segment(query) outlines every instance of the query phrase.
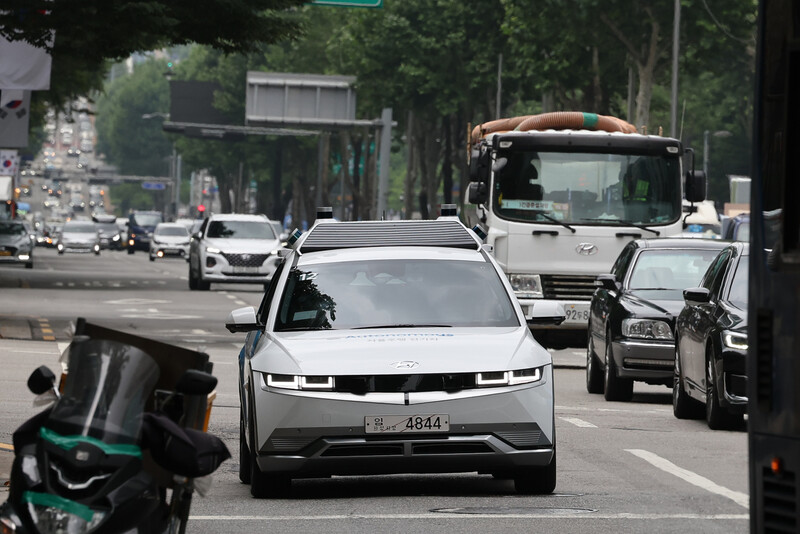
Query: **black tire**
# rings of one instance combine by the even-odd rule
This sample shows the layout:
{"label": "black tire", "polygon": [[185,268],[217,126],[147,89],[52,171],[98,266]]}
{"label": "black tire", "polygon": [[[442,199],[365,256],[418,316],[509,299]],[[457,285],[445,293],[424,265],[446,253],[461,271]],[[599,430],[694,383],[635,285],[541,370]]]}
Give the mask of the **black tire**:
{"label": "black tire", "polygon": [[590,324],[588,334],[589,338],[587,342],[586,381],[586,387],[588,392],[594,394],[600,394],[604,392],[604,383],[603,370],[598,364],[597,356],[594,349],[594,345],[591,332],[591,326]]}
{"label": "black tire", "polygon": [[606,343],[604,373],[604,398],[608,401],[630,401],[633,393],[633,379],[619,378],[617,375],[616,365],[613,358],[611,338],[610,331],[606,336]]}
{"label": "black tire", "polygon": [[210,288],[211,283],[203,280],[201,274],[198,274],[197,283],[197,289],[203,291],[208,291]]}
{"label": "black tire", "polygon": [[25,264],[25,268],[28,269],[33,269],[34,266],[32,262],[29,262]]}
{"label": "black tire", "polygon": [[[251,448],[250,453],[250,491],[252,496],[259,499],[268,498],[286,498],[290,495],[291,489],[291,478],[286,476],[268,475],[262,472],[258,466],[255,453]],[[255,444],[254,430],[255,426],[251,417],[250,422],[250,443]]]}
{"label": "black tire", "polygon": [[547,466],[539,467],[529,467],[517,469],[514,476],[515,491],[519,494],[535,494],[539,495],[544,494],[550,494],[555,490],[557,479],[557,469],[556,452],[554,448],[554,453],[550,462]]}
{"label": "black tire", "polygon": [[63,252],[65,251],[62,250],[58,251],[59,256],[60,255],[62,255],[65,253]]}
{"label": "black tire", "polygon": [[240,425],[239,448],[239,478],[242,483],[246,484],[250,484],[251,480],[251,455],[245,439],[245,433],[244,416],[243,411],[240,410]]}
{"label": "black tire", "polygon": [[684,388],[684,380],[681,367],[679,353],[676,340],[675,360],[673,376],[673,390],[672,394],[673,406],[673,412],[676,418],[681,419],[696,419],[700,417],[700,411],[701,405],[694,399],[690,397]]}
{"label": "black tire", "polygon": [[194,275],[194,272],[190,263],[188,278],[188,283],[190,290],[197,290],[198,288],[197,279]]}
{"label": "black tire", "polygon": [[716,382],[716,377],[713,354],[713,348],[709,346],[706,352],[706,396],[705,417],[709,428],[713,430],[726,430],[734,427],[741,422],[742,416],[738,414],[732,414],[724,407],[720,405],[719,398],[719,394]]}
{"label": "black tire", "polygon": [[155,256],[151,255],[150,254],[149,259],[152,262],[156,261],[155,260]]}
{"label": "black tire", "polygon": [[127,252],[130,255],[134,254],[135,252],[134,248],[132,247],[128,247]]}

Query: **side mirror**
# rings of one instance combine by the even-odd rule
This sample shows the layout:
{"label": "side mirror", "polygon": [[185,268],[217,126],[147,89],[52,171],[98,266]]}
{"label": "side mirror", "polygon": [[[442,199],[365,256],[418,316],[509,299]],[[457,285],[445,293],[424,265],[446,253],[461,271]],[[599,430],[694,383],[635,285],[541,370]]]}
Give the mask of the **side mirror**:
{"label": "side mirror", "polygon": [[685,303],[690,306],[705,304],[710,302],[710,294],[707,288],[698,287],[696,288],[692,288],[684,289],[683,292]]}
{"label": "side mirror", "polygon": [[702,171],[695,170],[693,171],[687,171],[686,175],[685,190],[685,198],[690,202],[701,202],[705,200],[706,196],[706,174]]}
{"label": "side mirror", "polygon": [[481,145],[471,150],[469,175],[471,181],[488,182],[491,159],[491,156],[489,151],[485,145]]}
{"label": "side mirror", "polygon": [[189,369],[184,372],[179,379],[176,385],[176,392],[189,395],[207,395],[213,391],[218,382],[216,377],[208,373],[194,369]]}
{"label": "side mirror", "polygon": [[200,231],[193,233],[191,237],[198,240],[201,238],[201,233]]}
{"label": "side mirror", "polygon": [[28,389],[33,393],[37,395],[40,395],[54,388],[56,378],[53,372],[47,367],[43,365],[36,369],[30,376],[27,382]]}
{"label": "side mirror", "polygon": [[225,325],[227,330],[232,333],[241,332],[248,332],[260,329],[263,325],[259,324],[257,321],[254,307],[250,306],[233,310],[228,317]]}
{"label": "side mirror", "polygon": [[620,287],[615,276],[611,274],[602,274],[598,275],[594,283],[595,287],[606,290],[611,291],[619,291]]}
{"label": "side mirror", "polygon": [[560,325],[566,319],[566,315],[562,305],[560,303],[552,301],[542,301],[534,304],[532,308],[531,317],[526,318],[527,325]]}
{"label": "side mirror", "polygon": [[484,204],[488,199],[488,194],[486,182],[472,182],[468,185],[467,194],[467,202],[471,204]]}

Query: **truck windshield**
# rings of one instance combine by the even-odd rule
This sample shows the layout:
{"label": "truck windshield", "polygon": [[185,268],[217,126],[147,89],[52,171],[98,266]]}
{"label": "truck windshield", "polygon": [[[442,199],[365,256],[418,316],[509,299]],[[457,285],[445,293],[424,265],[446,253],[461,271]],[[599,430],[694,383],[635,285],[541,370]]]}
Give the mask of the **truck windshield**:
{"label": "truck windshield", "polygon": [[681,214],[681,195],[680,166],[678,157],[626,154],[567,153],[561,152],[508,151],[499,153],[495,165],[492,199],[493,209],[499,216],[510,220],[554,224],[553,218],[563,223],[579,225],[622,225],[632,223],[651,225],[668,224],[676,221]]}

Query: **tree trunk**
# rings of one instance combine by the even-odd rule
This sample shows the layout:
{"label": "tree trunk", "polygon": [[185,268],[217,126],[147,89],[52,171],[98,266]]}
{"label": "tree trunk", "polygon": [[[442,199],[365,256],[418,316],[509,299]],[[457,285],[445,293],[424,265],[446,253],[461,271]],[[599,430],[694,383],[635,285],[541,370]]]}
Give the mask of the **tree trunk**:
{"label": "tree trunk", "polygon": [[354,192],[352,206],[352,220],[359,220],[360,216],[361,199],[361,195],[354,193],[361,191],[361,182],[360,165],[364,141],[364,136],[356,136],[353,146],[353,163],[352,189]]}
{"label": "tree trunk", "polygon": [[444,204],[452,204],[453,177],[452,159],[452,146],[453,142],[452,129],[452,116],[446,116],[443,118],[444,142],[444,147],[442,169],[443,193]]}
{"label": "tree trunk", "polygon": [[413,214],[415,184],[417,180],[417,156],[416,144],[414,140],[414,113],[410,109],[407,114],[406,136],[407,156],[407,164],[406,175],[404,183],[404,213],[403,217],[406,219],[411,219]]}

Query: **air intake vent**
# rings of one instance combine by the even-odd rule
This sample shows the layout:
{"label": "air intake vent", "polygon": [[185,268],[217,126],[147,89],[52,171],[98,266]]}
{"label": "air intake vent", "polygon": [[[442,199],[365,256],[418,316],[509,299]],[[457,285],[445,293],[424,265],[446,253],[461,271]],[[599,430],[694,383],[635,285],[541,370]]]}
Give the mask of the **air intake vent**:
{"label": "air intake vent", "polygon": [[756,317],[756,358],[757,360],[756,397],[758,404],[769,410],[771,409],[773,390],[773,314],[771,310],[763,309],[758,309]]}
{"label": "air intake vent", "polygon": [[594,283],[596,276],[542,275],[541,278],[544,294],[544,298],[548,299],[563,300],[581,300],[590,301],[595,289]]}
{"label": "air intake vent", "polygon": [[794,473],[784,471],[780,474],[775,474],[769,467],[763,467],[763,512],[762,523],[765,533],[796,533],[798,526],[797,521],[798,511],[796,505],[797,501],[796,488],[796,478]]}

